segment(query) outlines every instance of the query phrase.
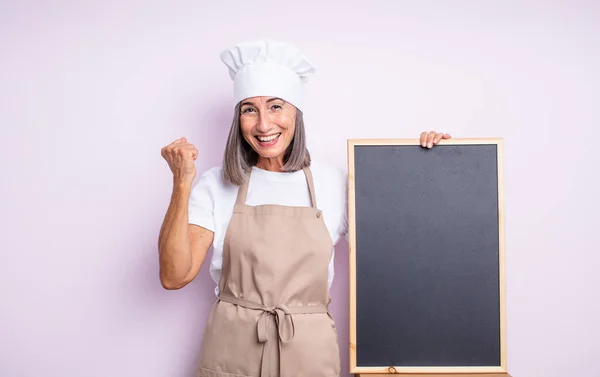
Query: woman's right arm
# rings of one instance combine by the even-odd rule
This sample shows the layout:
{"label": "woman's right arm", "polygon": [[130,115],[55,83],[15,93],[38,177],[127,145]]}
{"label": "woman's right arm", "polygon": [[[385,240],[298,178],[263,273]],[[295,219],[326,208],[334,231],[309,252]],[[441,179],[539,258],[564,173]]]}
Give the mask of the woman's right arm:
{"label": "woman's right arm", "polygon": [[166,289],[180,289],[193,280],[197,275],[202,265],[208,250],[213,242],[214,232],[196,225],[189,224],[188,217],[188,210],[189,200],[195,175],[195,169],[194,162],[198,154],[197,148],[187,142],[185,138],[181,138],[165,147],[160,152],[168,163],[173,173],[173,189],[169,206],[161,228],[158,241],[161,285]]}

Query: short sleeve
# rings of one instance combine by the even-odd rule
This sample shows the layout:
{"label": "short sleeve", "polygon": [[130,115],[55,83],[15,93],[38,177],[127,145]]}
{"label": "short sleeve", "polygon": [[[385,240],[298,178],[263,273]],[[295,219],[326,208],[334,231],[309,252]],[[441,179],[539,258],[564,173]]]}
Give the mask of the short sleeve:
{"label": "short sleeve", "polygon": [[202,174],[193,188],[189,198],[188,213],[189,223],[197,225],[207,229],[213,232],[215,231],[214,211],[215,207],[216,182],[214,178],[211,169]]}
{"label": "short sleeve", "polygon": [[345,240],[348,241],[349,239],[348,231],[349,233],[348,220],[348,183],[347,174],[345,170],[340,170],[339,178],[340,182],[339,183],[340,187],[342,187],[341,191],[341,215],[339,232],[340,236],[344,236]]}
{"label": "short sleeve", "polygon": [[342,223],[341,227],[342,227],[340,233],[345,236],[344,237],[347,242],[349,242],[349,231],[348,210],[348,199],[347,192],[346,190],[345,200]]}

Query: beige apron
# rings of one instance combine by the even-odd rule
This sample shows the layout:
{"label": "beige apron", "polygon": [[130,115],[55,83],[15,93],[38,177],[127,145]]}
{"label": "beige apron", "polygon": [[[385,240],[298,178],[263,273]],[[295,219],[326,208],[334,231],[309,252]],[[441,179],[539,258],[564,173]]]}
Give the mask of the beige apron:
{"label": "beige apron", "polygon": [[249,179],[240,187],[233,213],[224,240],[222,273],[219,283],[220,297],[212,307],[203,336],[196,377],[338,377],[340,372],[339,351],[335,323],[329,312],[328,268],[333,246],[321,212],[317,207],[311,171],[306,167],[305,172],[313,207],[302,207],[271,205],[249,206],[245,204]]}

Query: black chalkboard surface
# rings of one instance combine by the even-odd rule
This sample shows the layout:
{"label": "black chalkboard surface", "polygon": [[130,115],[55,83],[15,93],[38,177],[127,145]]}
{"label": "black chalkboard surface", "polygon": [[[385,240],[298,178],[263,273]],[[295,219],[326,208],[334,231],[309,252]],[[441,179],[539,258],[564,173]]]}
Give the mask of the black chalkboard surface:
{"label": "black chalkboard surface", "polygon": [[447,139],[431,149],[420,147],[418,140],[348,140],[351,307],[350,352],[351,372],[361,375],[399,373],[462,373],[468,375],[483,373],[506,376],[506,354],[504,300],[504,248],[502,162],[502,139]]}

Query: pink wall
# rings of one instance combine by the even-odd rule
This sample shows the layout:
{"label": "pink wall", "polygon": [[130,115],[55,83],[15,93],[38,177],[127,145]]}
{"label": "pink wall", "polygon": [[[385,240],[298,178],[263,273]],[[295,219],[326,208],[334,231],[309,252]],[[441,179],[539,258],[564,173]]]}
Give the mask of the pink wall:
{"label": "pink wall", "polygon": [[[1,157],[0,376],[156,377],[193,375],[204,321],[213,299],[213,285],[204,267],[196,281],[181,291],[164,291],[158,281],[157,236],[170,193],[171,175],[159,149],[177,137],[186,136],[200,148],[199,171],[219,163],[231,115],[227,100],[232,86],[217,53],[236,42],[265,36],[291,41],[303,49],[319,68],[309,87],[307,118],[310,148],[315,157],[345,167],[347,137],[416,137],[424,128],[449,132],[456,137],[505,137],[508,316],[508,353],[510,370],[514,377],[600,376],[599,276],[599,157],[596,149],[600,119],[600,3],[593,1],[412,1],[338,1],[302,1],[290,6],[288,2],[230,1],[76,1],[16,1],[0,1],[0,123]],[[339,324],[343,363],[347,373],[348,313],[347,244],[338,245],[332,311]]]}

